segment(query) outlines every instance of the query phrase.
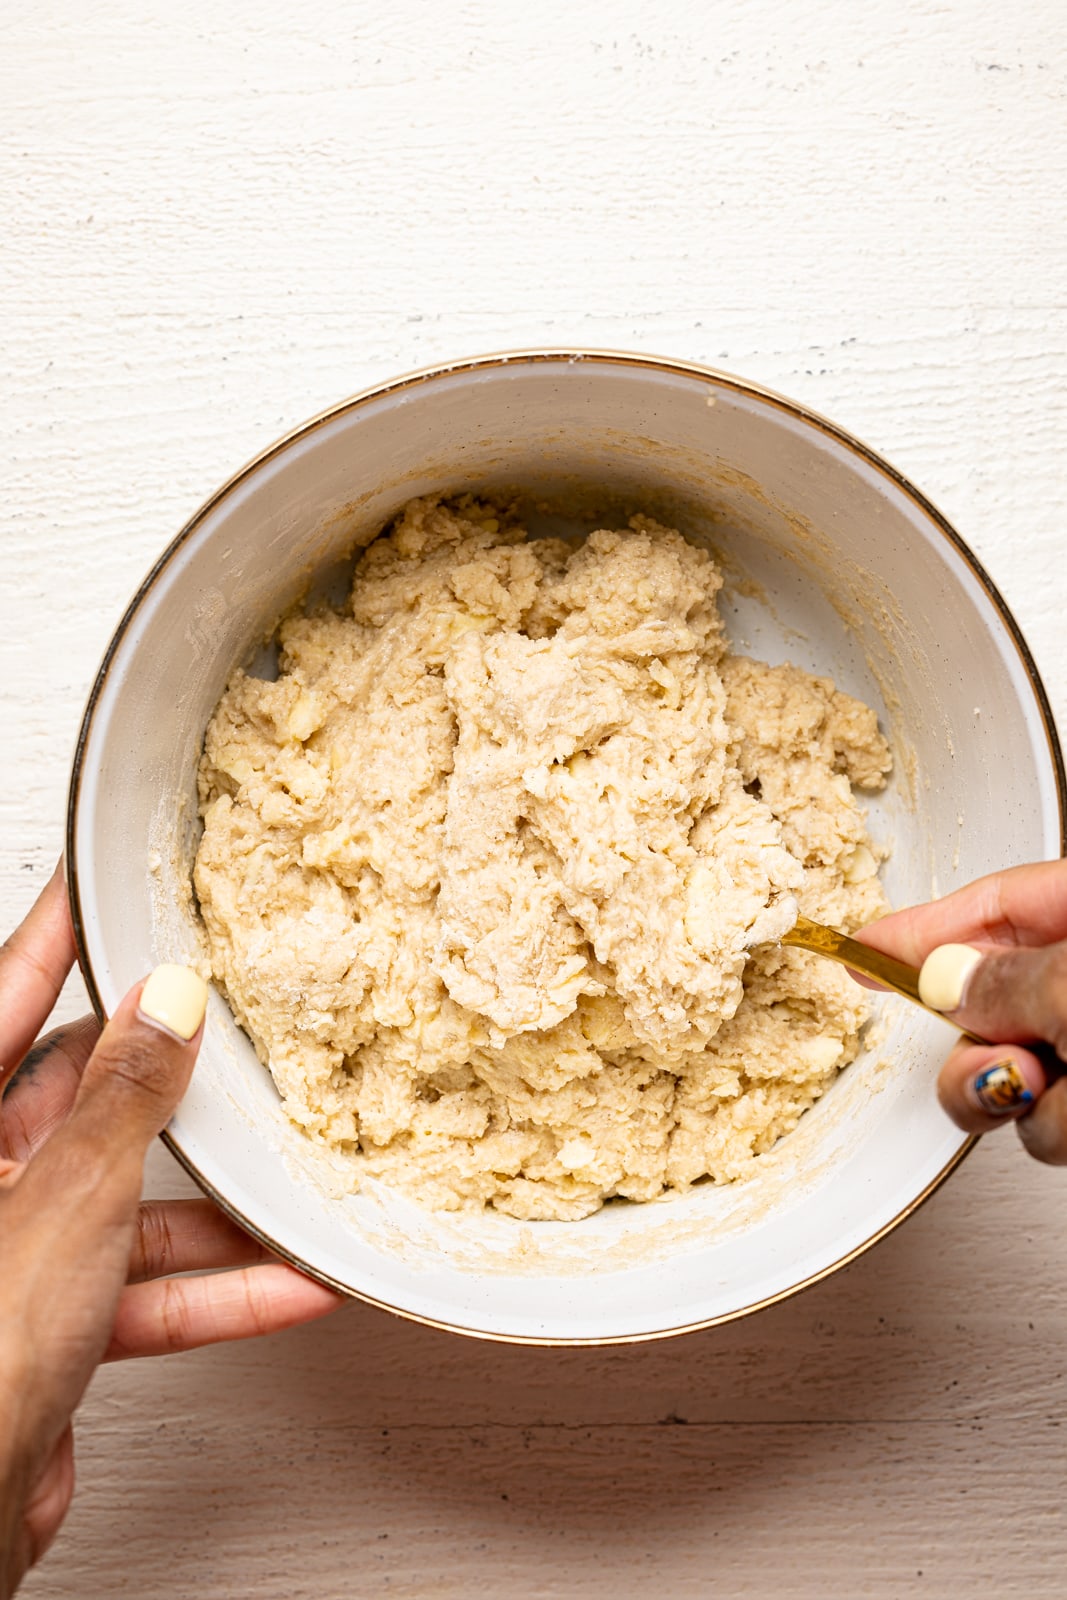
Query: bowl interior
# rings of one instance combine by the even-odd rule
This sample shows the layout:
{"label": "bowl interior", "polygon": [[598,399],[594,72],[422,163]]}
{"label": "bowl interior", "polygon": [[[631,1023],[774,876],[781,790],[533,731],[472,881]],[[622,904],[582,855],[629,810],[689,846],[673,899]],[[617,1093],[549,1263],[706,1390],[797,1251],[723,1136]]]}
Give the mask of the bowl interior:
{"label": "bowl interior", "polygon": [[[1062,804],[1057,750],[1035,675],[997,597],[955,537],[892,471],[828,426],[735,380],[644,358],[560,355],[492,360],[412,378],[342,406],[265,454],[203,508],[146,580],[116,636],[87,710],[72,788],[69,862],[86,973],[105,1011],[158,959],[185,959],[198,945],[188,875],[197,837],[195,770],[205,725],[233,665],[255,653],[285,608],[312,584],[336,575],[410,496],[431,491],[486,487],[522,491],[535,518],[560,518],[574,531],[638,508],[658,515],[718,551],[728,577],[723,609],[735,649],[824,673],[877,707],[897,757],[891,788],[870,806],[875,836],[893,845],[885,877],[894,904],[922,900],[997,867],[1060,853]],[[221,999],[213,995],[207,1035],[193,1083],[169,1130],[174,1148],[202,1183],[247,1226],[316,1275],[401,1312],[455,1328],[504,1338],[573,1341],[645,1338],[725,1318],[785,1294],[845,1261],[914,1207],[961,1154],[966,1142],[937,1108],[932,1081],[952,1030],[899,1001],[883,1000],[866,1052],[746,1182],[649,1205],[612,1204],[579,1224],[520,1223],[502,1216],[430,1215],[380,1186],[353,1196],[281,1114],[275,1089]]]}

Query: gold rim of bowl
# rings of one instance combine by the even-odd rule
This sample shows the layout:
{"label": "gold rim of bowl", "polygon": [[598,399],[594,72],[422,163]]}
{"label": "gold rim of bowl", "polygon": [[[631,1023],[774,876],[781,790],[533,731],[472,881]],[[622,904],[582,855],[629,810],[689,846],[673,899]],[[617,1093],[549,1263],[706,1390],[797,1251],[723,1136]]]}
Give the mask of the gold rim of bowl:
{"label": "gold rim of bowl", "polygon": [[[498,352],[424,367],[355,393],[290,430],[250,460],[203,503],[158,558],[137,589],[114,632],[90,692],[76,742],[67,806],[66,863],[69,896],[80,965],[95,1013],[102,1023],[106,1017],[92,967],[81,906],[76,844],[76,822],[84,760],[96,708],[119,647],[134,616],[173,557],[213,509],[253,472],[293,443],[344,414],[391,394],[444,377],[522,362],[603,364],[641,368],[704,380],[763,401],[839,442],[899,488],[922,512],[965,561],[996,610],[1017,653],[1037,703],[1056,784],[1062,855],[1067,847],[1067,776],[1049,700],[1029,647],[1007,603],[975,555],[943,514],[905,477],[862,441],[820,414],[760,384],[703,364],[633,352],[559,347]],[[176,1160],[221,1210],[280,1259],[341,1294],[415,1323],[490,1342],[547,1347],[588,1347],[645,1343],[695,1332],[735,1321],[781,1302],[822,1281],[860,1257],[914,1214],[968,1155],[978,1140],[972,1135],[912,1201],[866,1240],[817,1272],[776,1293],[714,1317],[638,1334],[560,1337],[499,1333],[429,1316],[396,1306],[344,1283],[307,1263],[246,1217],[195,1166],[172,1133],[165,1129],[161,1137]]]}

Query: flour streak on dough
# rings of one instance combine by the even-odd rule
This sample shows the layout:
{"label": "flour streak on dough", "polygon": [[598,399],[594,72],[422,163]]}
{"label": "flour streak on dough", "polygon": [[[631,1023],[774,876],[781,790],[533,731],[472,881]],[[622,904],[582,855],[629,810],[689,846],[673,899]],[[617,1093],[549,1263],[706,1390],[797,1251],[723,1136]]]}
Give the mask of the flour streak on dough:
{"label": "flour streak on dough", "polygon": [[291,615],[281,626],[278,681],[235,673],[208,729],[199,779],[204,828],[194,873],[214,974],[278,1084],[287,1113],[314,1140],[350,1161],[353,1186],[372,1174],[441,1209],[490,1204],[518,1218],[578,1219],[614,1196],[645,1201],[703,1180],[733,1181],[792,1127],[856,1053],[867,1000],[838,967],[774,945],[800,910],[850,930],[884,910],[878,858],[851,787],[882,788],[891,761],[873,712],[825,679],[728,655],[716,602],[722,579],[710,556],[645,516],[591,535],[577,550],[555,539],[528,540],[509,508],[469,498],[415,500],[360,558],[347,611]]}

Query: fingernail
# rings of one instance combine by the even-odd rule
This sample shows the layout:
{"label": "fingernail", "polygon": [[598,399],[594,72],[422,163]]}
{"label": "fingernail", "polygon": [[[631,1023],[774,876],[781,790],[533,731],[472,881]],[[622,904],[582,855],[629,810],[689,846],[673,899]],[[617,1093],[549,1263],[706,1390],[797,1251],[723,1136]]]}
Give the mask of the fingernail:
{"label": "fingernail", "polygon": [[923,1003],[935,1010],[948,1013],[957,1010],[962,1002],[968,979],[976,966],[982,960],[982,952],[970,946],[962,944],[945,944],[934,949],[925,960],[920,971],[918,988]]}
{"label": "fingernail", "polygon": [[993,1115],[1003,1115],[1033,1103],[1035,1096],[1025,1081],[1017,1061],[1012,1058],[1005,1058],[987,1066],[971,1081],[969,1088],[974,1101],[981,1110]]}
{"label": "fingernail", "polygon": [[190,1040],[203,1022],[209,991],[203,979],[189,967],[166,963],[159,966],[153,971],[143,986],[138,1009],[144,1019],[155,1025],[160,1025],[184,1040]]}

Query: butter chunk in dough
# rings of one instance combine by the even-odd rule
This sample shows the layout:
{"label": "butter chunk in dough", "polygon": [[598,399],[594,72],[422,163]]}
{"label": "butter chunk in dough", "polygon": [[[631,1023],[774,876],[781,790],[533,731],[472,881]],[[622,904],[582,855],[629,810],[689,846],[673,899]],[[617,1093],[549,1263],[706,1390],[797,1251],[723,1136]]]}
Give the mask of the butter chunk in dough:
{"label": "butter chunk in dough", "polygon": [[722,578],[708,555],[644,516],[571,547],[557,540],[529,540],[507,509],[467,498],[415,500],[359,559],[348,609],[291,616],[281,628],[278,682],[234,674],[208,729],[199,778],[204,831],[194,871],[213,972],[278,1085],[287,1112],[313,1139],[350,1157],[353,1181],[379,1176],[439,1208],[492,1205],[521,1218],[580,1218],[614,1195],[644,1201],[707,1177],[732,1182],[796,1122],[858,1050],[866,997],[831,964],[774,946],[800,910],[851,930],[886,908],[855,787],[882,788],[891,760],[873,713],[825,679],[728,655],[716,601]]}

